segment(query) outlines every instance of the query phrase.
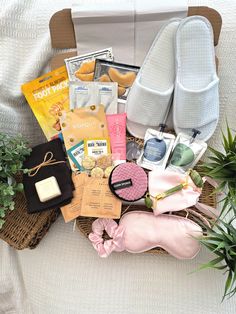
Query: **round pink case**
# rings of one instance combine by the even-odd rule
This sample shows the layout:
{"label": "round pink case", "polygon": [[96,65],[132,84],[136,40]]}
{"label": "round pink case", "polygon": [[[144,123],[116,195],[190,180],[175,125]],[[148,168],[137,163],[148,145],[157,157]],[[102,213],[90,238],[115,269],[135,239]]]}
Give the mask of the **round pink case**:
{"label": "round pink case", "polygon": [[147,190],[147,183],[148,185],[147,175],[143,169],[139,166],[134,163],[123,163],[114,168],[109,178],[109,185],[112,192],[116,196],[122,200],[127,201],[136,201],[144,197]]}

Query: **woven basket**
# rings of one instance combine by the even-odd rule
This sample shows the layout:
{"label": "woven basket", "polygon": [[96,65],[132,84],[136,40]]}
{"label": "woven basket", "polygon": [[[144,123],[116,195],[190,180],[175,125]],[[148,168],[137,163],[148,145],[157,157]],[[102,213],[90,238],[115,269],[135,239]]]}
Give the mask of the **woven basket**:
{"label": "woven basket", "polygon": [[21,250],[27,248],[32,249],[36,247],[47,232],[52,224],[57,218],[59,214],[59,210],[53,209],[44,212],[32,214],[28,214],[26,208],[26,201],[25,197],[23,193],[17,193],[15,200],[15,209],[7,213],[5,218],[5,222],[3,226],[0,230],[0,238],[16,249]]}
{"label": "woven basket", "polygon": [[[217,204],[216,197],[214,193],[213,195],[214,188],[207,182],[205,182],[199,201],[200,202],[207,205],[211,206],[215,208]],[[92,230],[92,222],[98,218],[84,217],[81,216],[76,219],[76,224],[78,228],[86,238]],[[145,206],[136,205],[132,205],[128,207],[129,206],[126,205],[122,206],[122,212],[120,213],[128,212],[136,210],[140,210],[144,211],[153,212]],[[188,218],[192,220],[197,222],[198,221],[196,217],[192,213],[187,213],[186,209],[181,211],[175,212],[175,215],[182,216],[186,217],[184,216],[188,215]],[[144,253],[166,254],[167,254],[167,252],[161,248],[157,247],[146,252]],[[140,146],[143,146],[143,140],[134,138],[135,137],[127,137],[127,141],[135,140]],[[197,208],[193,207],[190,208],[193,210],[197,213],[202,215],[203,216],[211,223],[212,220],[208,217],[202,213],[199,212]],[[109,239],[108,235],[104,232],[104,239]]]}

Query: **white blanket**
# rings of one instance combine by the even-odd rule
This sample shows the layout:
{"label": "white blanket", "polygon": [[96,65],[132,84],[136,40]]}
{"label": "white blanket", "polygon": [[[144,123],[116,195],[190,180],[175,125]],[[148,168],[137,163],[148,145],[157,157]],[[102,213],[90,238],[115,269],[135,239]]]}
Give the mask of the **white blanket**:
{"label": "white blanket", "polygon": [[[181,314],[230,314],[235,312],[236,304],[235,298],[220,304],[225,279],[219,271],[204,271],[191,275],[187,275],[201,263],[210,259],[209,255],[203,250],[196,260],[183,262],[168,256],[159,256],[147,254],[134,255],[127,253],[114,254],[105,260],[99,258],[89,242],[77,232],[72,233],[72,224],[64,224],[61,217],[50,230],[49,234],[43,239],[37,249],[17,252],[0,241],[0,313],[7,314],[68,314],[90,314],[94,313],[99,314],[155,314]],[[33,116],[20,91],[20,85],[38,76],[43,70],[54,53],[50,46],[50,39],[48,29],[48,21],[53,12],[69,6],[72,1],[60,0],[55,1],[37,0],[0,0],[1,9],[0,14],[0,131],[11,133],[21,132],[31,140],[31,144],[40,143],[44,138]],[[223,16],[223,28],[217,52],[219,63],[221,122],[227,116],[229,124],[235,127],[236,109],[236,64],[235,60],[236,50],[236,2],[228,0],[224,1],[206,1],[190,0],[190,4],[208,5],[217,9]],[[220,144],[220,128],[210,142],[217,148]]]}

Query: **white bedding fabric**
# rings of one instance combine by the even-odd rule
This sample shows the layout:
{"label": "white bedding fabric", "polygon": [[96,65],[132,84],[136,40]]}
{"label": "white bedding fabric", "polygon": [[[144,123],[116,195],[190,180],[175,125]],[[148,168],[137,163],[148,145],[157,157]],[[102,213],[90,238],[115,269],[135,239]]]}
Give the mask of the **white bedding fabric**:
{"label": "white bedding fabric", "polygon": [[[180,314],[230,314],[236,312],[236,298],[220,303],[225,278],[220,271],[209,270],[189,275],[188,273],[196,268],[201,263],[209,260],[209,255],[204,249],[195,260],[185,262],[177,260],[169,256],[144,254],[114,253],[107,259],[99,258],[89,242],[78,231],[72,232],[72,223],[65,224],[60,217],[36,249],[17,252],[0,241],[0,314],[65,314],[70,313],[95,314],[158,314]],[[50,49],[50,39],[48,29],[48,19],[55,11],[69,6],[72,1],[60,0],[55,1],[35,0],[0,0],[1,9],[0,14],[0,58],[1,62],[0,75],[0,130],[11,133],[22,131],[24,135],[32,138],[32,144],[41,143],[43,136],[20,92],[20,84],[38,76],[46,65],[54,52]],[[229,124],[235,126],[236,110],[236,64],[235,60],[236,52],[236,1],[208,1],[190,0],[189,5],[206,5],[216,8],[223,16],[223,28],[217,52],[219,60],[221,122],[227,116]],[[220,146],[219,128],[210,142],[216,147]]]}

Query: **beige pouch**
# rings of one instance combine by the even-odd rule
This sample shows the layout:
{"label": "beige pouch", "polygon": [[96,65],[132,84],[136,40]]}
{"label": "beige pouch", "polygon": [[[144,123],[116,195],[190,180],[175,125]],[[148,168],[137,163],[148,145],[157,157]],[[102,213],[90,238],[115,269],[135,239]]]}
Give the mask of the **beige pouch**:
{"label": "beige pouch", "polygon": [[75,189],[73,192],[73,198],[70,204],[61,207],[61,211],[65,222],[68,222],[80,216],[83,191],[84,186],[86,183],[88,179],[88,175],[86,173],[83,173],[79,174],[73,174],[72,177]]}
{"label": "beige pouch", "polygon": [[114,218],[112,219],[120,218],[121,212],[121,206],[122,204],[120,200],[114,196],[110,190],[108,183],[108,178],[97,178],[89,177],[84,187],[83,192],[81,208],[80,213],[81,216],[91,217],[108,218]]}
{"label": "beige pouch", "polygon": [[[60,123],[64,140],[65,146],[67,151],[75,146],[80,142],[85,139],[98,138],[108,138],[109,136],[107,125],[106,117],[103,104],[98,106],[93,105],[88,107],[77,108],[68,112],[64,111],[60,117]],[[78,170],[76,166],[73,162],[69,157],[71,167],[74,171]]]}

